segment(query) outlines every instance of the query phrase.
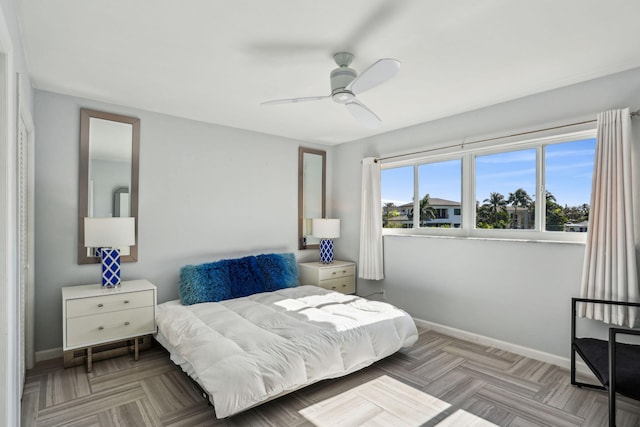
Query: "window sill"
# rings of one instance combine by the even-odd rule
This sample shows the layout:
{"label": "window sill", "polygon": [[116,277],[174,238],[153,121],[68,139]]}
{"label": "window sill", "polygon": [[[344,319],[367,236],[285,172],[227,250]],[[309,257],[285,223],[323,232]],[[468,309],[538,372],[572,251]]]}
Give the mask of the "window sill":
{"label": "window sill", "polygon": [[418,231],[411,229],[395,230],[391,232],[383,229],[382,233],[383,237],[408,237],[469,240],[497,241],[527,243],[575,244],[586,245],[586,233],[559,233],[550,235],[545,232],[534,232],[511,230],[505,230],[505,235],[498,235],[498,233],[475,233],[471,234],[462,230],[440,230]]}

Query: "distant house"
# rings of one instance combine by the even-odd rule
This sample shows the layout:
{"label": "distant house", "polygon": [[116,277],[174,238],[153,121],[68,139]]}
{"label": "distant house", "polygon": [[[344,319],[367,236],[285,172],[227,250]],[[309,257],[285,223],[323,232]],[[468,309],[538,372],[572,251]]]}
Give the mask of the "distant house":
{"label": "distant house", "polygon": [[505,207],[508,214],[509,214],[512,224],[516,224],[514,228],[519,229],[530,229],[534,227],[534,219],[528,209],[521,207],[516,208],[516,207],[510,205]]}
{"label": "distant house", "polygon": [[[461,203],[454,201],[438,198],[429,198],[429,205],[434,211],[435,217],[434,219],[422,221],[419,227],[444,227],[459,228],[461,224]],[[384,226],[402,228],[413,228],[414,220],[414,203],[407,203],[399,206],[383,206],[383,218],[387,219]],[[394,210],[398,215],[390,215]]]}
{"label": "distant house", "polygon": [[569,222],[564,225],[564,228],[566,232],[587,232],[588,228],[588,221],[581,221],[583,222],[573,223]]}

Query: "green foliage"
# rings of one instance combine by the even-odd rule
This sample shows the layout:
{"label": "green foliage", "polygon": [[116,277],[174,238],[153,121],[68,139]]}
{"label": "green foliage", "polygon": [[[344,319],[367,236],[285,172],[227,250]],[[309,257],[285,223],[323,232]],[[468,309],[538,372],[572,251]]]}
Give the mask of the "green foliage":
{"label": "green foliage", "polygon": [[579,206],[571,206],[573,207],[566,206],[562,209],[567,218],[567,220],[574,223],[578,223],[584,221],[588,221],[589,217],[590,210],[590,206],[588,204],[584,204]]}
{"label": "green foliage", "polygon": [[477,206],[476,211],[477,223],[476,228],[494,229],[503,229],[510,228],[511,224],[510,214],[507,211],[508,200],[505,199],[504,195],[496,192],[492,192],[489,197],[483,201],[483,205]]}
{"label": "green foliage", "polygon": [[[491,228],[496,228],[496,225],[499,223],[500,219],[499,217],[501,213],[506,213],[506,207],[508,202],[503,195],[497,192],[491,192],[489,198],[483,201],[483,206],[488,212],[488,222],[491,226]],[[508,213],[507,216],[508,219]]]}
{"label": "green foliage", "polygon": [[[527,224],[518,224],[511,216],[507,208],[510,204],[513,208],[513,217],[518,216],[518,211],[527,213],[532,222],[535,217],[535,202],[524,189],[520,188],[510,193],[508,198],[497,192],[491,192],[488,198],[484,199],[482,204],[476,202],[476,228],[483,229],[504,229],[522,227],[527,228]],[[577,223],[589,220],[589,204],[583,204],[579,206],[560,206],[553,195],[547,191],[545,195],[545,202],[546,210],[545,215],[546,223],[544,228],[548,231],[565,231],[565,225],[570,222]],[[383,207],[383,228],[403,228],[402,221],[390,221],[390,219],[400,216],[398,209],[393,203],[386,203]],[[426,194],[419,203],[420,224],[423,226],[436,218],[436,211],[430,204],[430,195]],[[410,210],[407,215],[410,221],[414,215]],[[450,224],[441,226],[445,228],[451,228]],[[529,227],[533,228],[530,221]]]}
{"label": "green foliage", "polygon": [[[483,200],[483,205],[477,204],[476,209],[476,227],[484,229],[494,229],[515,228],[519,226],[511,218],[507,210],[508,205],[513,206],[514,218],[517,214],[519,209],[528,212],[530,218],[535,218],[535,204],[532,198],[528,195],[526,191],[520,188],[510,194],[506,200],[502,194],[495,192],[490,193],[489,198]],[[557,203],[555,198],[550,192],[546,192],[545,196],[546,216],[546,222],[545,227],[547,231],[564,231],[566,222],[580,222],[588,220],[589,216],[589,204],[584,204],[580,206],[570,207],[566,206],[563,208]]]}
{"label": "green foliage", "polygon": [[399,212],[398,212],[394,203],[386,203],[383,207],[383,213],[382,217],[383,221],[383,228],[401,228],[403,224],[398,224],[391,222],[390,224],[389,219],[399,216]]}
{"label": "green foliage", "polygon": [[546,194],[546,223],[545,227],[547,231],[564,231],[564,227],[567,222],[567,216],[564,212],[563,208],[557,203],[555,197],[551,193],[547,191]]}
{"label": "green foliage", "polygon": [[386,223],[383,227],[386,228],[403,228],[403,224],[399,222],[392,222],[394,221]]}

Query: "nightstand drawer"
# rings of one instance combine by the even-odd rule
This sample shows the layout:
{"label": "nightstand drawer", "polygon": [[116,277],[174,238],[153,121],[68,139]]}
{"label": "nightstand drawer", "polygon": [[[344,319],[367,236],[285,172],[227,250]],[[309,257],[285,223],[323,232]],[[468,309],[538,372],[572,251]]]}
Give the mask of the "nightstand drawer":
{"label": "nightstand drawer", "polygon": [[67,300],[66,312],[67,318],[72,318],[82,316],[87,316],[135,308],[153,306],[154,304],[154,290],[133,292],[121,293],[116,293],[109,295],[102,295],[93,297],[73,299]]}
{"label": "nightstand drawer", "polygon": [[67,348],[72,348],[76,346],[88,346],[97,343],[102,343],[156,332],[155,330],[154,307],[152,306],[119,311],[115,313],[103,313],[86,316],[67,319],[66,325],[67,343]]}
{"label": "nightstand drawer", "polygon": [[351,264],[347,265],[333,267],[321,268],[319,271],[319,280],[322,281],[329,279],[333,279],[348,276],[355,276],[355,264]]}
{"label": "nightstand drawer", "polygon": [[355,285],[354,276],[343,277],[334,279],[326,280],[320,282],[320,286],[325,289],[336,291],[343,293],[355,293]]}

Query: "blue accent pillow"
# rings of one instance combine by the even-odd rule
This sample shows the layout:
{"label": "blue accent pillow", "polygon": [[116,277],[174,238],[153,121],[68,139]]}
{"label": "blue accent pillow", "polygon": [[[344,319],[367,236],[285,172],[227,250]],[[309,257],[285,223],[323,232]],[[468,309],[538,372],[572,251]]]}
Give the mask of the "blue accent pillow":
{"label": "blue accent pillow", "polygon": [[205,302],[214,302],[251,295],[257,293],[298,286],[298,271],[294,253],[284,254],[265,254],[234,259],[225,259],[215,262],[196,265],[188,265],[181,268],[180,275],[179,294],[182,304],[187,305]]}

